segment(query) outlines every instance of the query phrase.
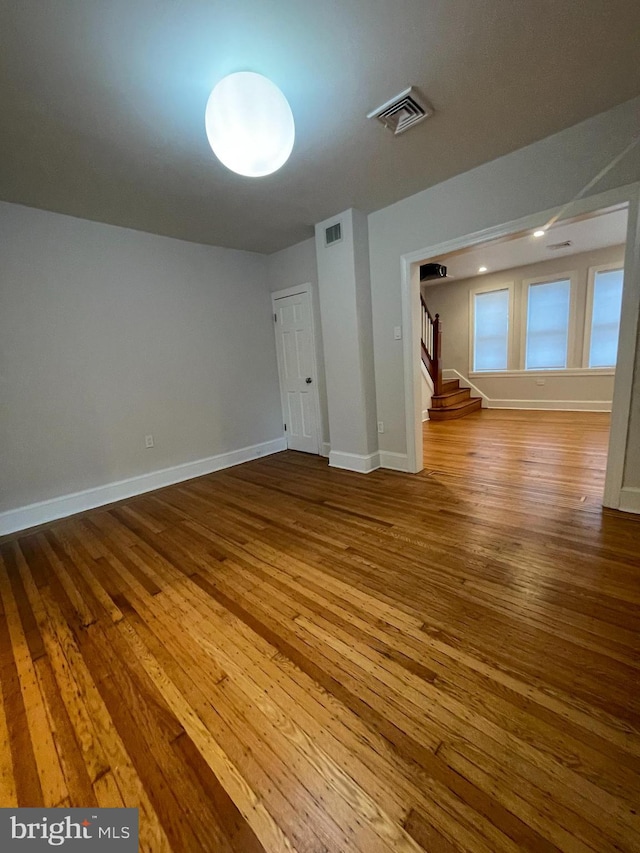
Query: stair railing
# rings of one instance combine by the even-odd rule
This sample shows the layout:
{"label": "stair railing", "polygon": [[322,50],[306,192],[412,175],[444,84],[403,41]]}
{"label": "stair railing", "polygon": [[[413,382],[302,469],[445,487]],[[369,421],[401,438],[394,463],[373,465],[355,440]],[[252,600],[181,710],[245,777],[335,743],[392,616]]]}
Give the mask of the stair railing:
{"label": "stair railing", "polygon": [[441,322],[438,314],[432,317],[421,294],[420,298],[421,306],[421,348],[422,360],[433,382],[435,395],[441,394],[442,390],[441,334]]}

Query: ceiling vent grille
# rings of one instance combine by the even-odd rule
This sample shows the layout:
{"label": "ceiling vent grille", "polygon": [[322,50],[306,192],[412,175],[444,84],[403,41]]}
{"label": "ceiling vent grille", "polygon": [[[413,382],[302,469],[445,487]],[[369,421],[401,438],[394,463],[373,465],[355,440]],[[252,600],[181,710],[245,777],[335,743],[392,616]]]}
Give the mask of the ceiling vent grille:
{"label": "ceiling vent grille", "polygon": [[553,251],[562,250],[560,249],[568,248],[573,245],[571,240],[567,240],[565,241],[547,245],[546,249]]}
{"label": "ceiling vent grille", "polygon": [[410,87],[368,114],[366,118],[376,118],[397,136],[432,115],[434,111],[426,102],[414,87]]}
{"label": "ceiling vent grille", "polygon": [[341,222],[338,222],[330,226],[325,229],[325,246],[329,246],[342,240],[341,226]]}

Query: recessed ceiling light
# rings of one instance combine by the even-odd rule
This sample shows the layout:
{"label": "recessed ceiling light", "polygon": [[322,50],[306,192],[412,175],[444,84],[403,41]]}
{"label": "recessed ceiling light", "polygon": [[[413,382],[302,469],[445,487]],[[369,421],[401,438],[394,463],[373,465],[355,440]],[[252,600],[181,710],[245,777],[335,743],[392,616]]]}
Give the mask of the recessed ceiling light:
{"label": "recessed ceiling light", "polygon": [[482,266],[478,268],[478,273],[483,273],[487,272],[488,268],[486,266]]}
{"label": "recessed ceiling light", "polygon": [[533,236],[538,238],[544,236],[546,232],[542,229],[537,229],[539,230],[534,231]]}

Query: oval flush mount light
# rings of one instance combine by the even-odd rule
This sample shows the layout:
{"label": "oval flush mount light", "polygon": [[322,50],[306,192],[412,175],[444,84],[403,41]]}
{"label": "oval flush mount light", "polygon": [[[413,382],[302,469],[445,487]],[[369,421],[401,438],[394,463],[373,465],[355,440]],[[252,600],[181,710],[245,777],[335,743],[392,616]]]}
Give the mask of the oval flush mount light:
{"label": "oval flush mount light", "polygon": [[225,166],[238,174],[250,177],[266,176],[278,170],[289,158],[294,144],[295,128],[292,111],[284,95],[274,83],[262,75],[251,72],[238,72],[223,78],[214,88],[208,100],[205,113],[205,122],[207,138],[214,153]]}

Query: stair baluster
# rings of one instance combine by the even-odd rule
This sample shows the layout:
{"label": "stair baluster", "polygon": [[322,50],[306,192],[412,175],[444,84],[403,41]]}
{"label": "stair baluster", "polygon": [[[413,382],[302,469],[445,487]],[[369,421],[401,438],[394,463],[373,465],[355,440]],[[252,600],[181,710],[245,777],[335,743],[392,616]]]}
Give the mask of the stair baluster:
{"label": "stair baluster", "polygon": [[422,360],[433,382],[435,394],[440,394],[442,389],[441,339],[441,325],[439,314],[432,317],[421,294],[421,344]]}

